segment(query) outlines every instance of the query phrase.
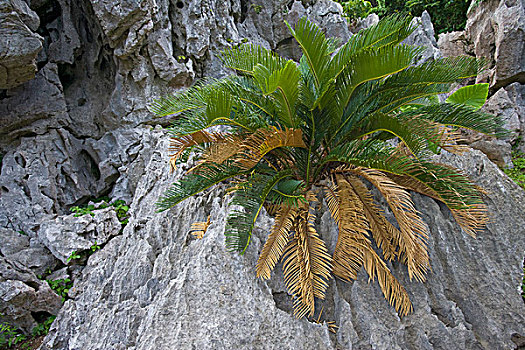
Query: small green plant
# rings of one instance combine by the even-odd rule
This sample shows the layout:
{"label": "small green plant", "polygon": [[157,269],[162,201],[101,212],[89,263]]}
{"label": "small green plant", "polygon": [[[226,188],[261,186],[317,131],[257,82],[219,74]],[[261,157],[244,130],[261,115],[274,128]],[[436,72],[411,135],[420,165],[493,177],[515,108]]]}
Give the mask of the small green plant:
{"label": "small green plant", "polygon": [[251,6],[256,14],[258,14],[262,11],[263,7],[264,6],[260,5],[252,4]]}
{"label": "small green plant", "polygon": [[28,236],[28,235],[25,231],[21,230],[18,230],[20,231],[16,231],[21,235]]}
{"label": "small green plant", "polygon": [[124,225],[128,223],[128,216],[129,206],[122,200],[117,200],[111,204],[114,208],[116,212],[118,218],[120,222]]}
{"label": "small green plant", "polygon": [[45,320],[44,321],[33,328],[32,333],[34,337],[40,336],[44,336],[48,334],[51,325],[56,318],[56,316],[52,315]]}
{"label": "small green plant", "polygon": [[10,348],[15,345],[19,344],[27,339],[25,335],[20,331],[12,326],[6,323],[0,323],[0,348],[4,349],[6,348]]}
{"label": "small green plant", "polygon": [[62,297],[62,301],[63,303],[66,299],[70,288],[72,287],[73,283],[68,277],[64,279],[50,280],[46,280],[51,289],[55,291],[58,295]]}
{"label": "small green plant", "polygon": [[96,240],[95,242],[90,248],[91,253],[93,253],[102,248],[97,244]]}
{"label": "small green plant", "polygon": [[362,18],[366,18],[370,13],[372,9],[372,4],[369,2],[371,1],[361,0],[339,1],[341,0],[337,1],[342,5],[343,9],[344,16],[350,21],[356,21]]}
{"label": "small green plant", "polygon": [[512,162],[514,166],[512,169],[508,168],[503,171],[515,182],[525,190],[525,153],[515,151],[512,155]]}
{"label": "small green plant", "polygon": [[107,208],[111,206],[115,209],[117,216],[122,225],[126,225],[128,222],[128,216],[129,206],[122,200],[117,200],[110,204],[109,203],[110,200],[109,197],[103,197],[93,200],[94,203],[101,203],[97,206],[92,204],[85,206],[75,206],[69,209],[74,213],[74,217],[79,217],[85,215],[89,215],[93,216],[95,215],[94,211],[103,209]]}
{"label": "small green plant", "polygon": [[80,259],[81,257],[81,256],[77,251],[73,251],[67,259],[66,262],[68,263],[73,260]]}
{"label": "small green plant", "polygon": [[85,215],[89,215],[93,216],[96,215],[92,212],[96,209],[94,205],[89,205],[87,206],[75,206],[70,209],[71,212],[75,213],[74,216],[75,217],[79,217]]}

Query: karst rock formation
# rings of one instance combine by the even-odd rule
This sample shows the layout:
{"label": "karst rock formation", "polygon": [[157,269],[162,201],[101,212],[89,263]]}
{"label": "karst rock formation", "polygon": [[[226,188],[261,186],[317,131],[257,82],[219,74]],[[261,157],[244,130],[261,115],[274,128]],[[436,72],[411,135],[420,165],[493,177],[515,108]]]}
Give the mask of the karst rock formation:
{"label": "karst rock formation", "polygon": [[[460,230],[447,209],[432,199],[414,194],[415,202],[430,230],[429,246],[432,270],[425,283],[410,282],[403,266],[391,266],[411,297],[415,311],[401,319],[381,294],[380,287],[363,273],[353,284],[331,280],[320,321],[293,318],[291,302],[279,271],[268,282],[256,279],[254,265],[273,220],[266,214],[259,221],[251,244],[244,256],[227,252],[224,247],[224,225],[229,210],[226,189],[221,187],[190,199],[167,211],[158,214],[154,205],[159,195],[191,165],[183,165],[170,175],[168,165],[169,138],[164,128],[171,121],[153,118],[146,105],[156,98],[189,86],[198,78],[226,76],[217,54],[224,48],[246,42],[258,44],[295,59],[301,55],[285,24],[305,16],[321,26],[327,34],[345,41],[358,30],[378,21],[373,15],[350,29],[339,5],[331,1],[183,0],[0,0],[0,319],[28,332],[45,316],[58,315],[40,350],[208,349],[515,349],[525,345],[525,305],[520,294],[525,246],[525,193],[498,168],[510,165],[511,146],[525,151],[525,3],[514,0],[483,0],[469,10],[466,31],[443,34],[436,41],[430,17],[426,12],[417,20],[420,26],[406,42],[426,47],[420,61],[463,54],[486,58],[489,68],[479,81],[490,82],[490,97],[484,109],[502,117],[511,133],[502,141],[468,134],[471,150],[461,158],[444,152],[438,160],[460,168],[488,192],[485,197],[491,221],[475,240]],[[105,195],[129,204],[129,222],[123,227],[113,207],[93,211],[94,215],[74,216],[69,209]],[[50,274],[49,279],[73,279],[66,303],[40,277]],[[204,220],[210,214],[213,222],[201,241],[188,234],[192,222]],[[328,240],[335,239],[335,229],[328,213],[321,217],[319,230]],[[101,247],[75,260],[68,259],[72,252],[88,252],[95,244]],[[328,321],[339,326],[337,333],[330,332]]]}

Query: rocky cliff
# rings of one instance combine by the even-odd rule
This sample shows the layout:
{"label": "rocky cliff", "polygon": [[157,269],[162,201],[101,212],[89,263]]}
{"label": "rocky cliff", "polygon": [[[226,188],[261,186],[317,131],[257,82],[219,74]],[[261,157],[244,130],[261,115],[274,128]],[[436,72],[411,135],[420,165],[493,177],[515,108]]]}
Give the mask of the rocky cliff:
{"label": "rocky cliff", "polygon": [[[152,119],[145,106],[154,98],[191,84],[195,78],[228,74],[220,66],[216,52],[225,47],[251,41],[293,58],[299,54],[283,22],[306,16],[322,26],[328,34],[346,40],[352,34],[341,15],[341,6],[329,1],[288,1],[142,0],[138,1],[92,0],[1,0],[0,5],[0,147],[2,158],[0,181],[0,318],[29,332],[46,315],[59,314],[41,349],[277,349],[514,349],[525,334],[525,307],[519,293],[525,244],[525,215],[521,209],[525,194],[478,150],[461,159],[444,154],[442,161],[460,167],[486,190],[492,221],[476,240],[462,233],[447,210],[429,198],[414,196],[429,227],[432,270],[427,283],[410,283],[403,268],[393,265],[393,270],[407,288],[416,311],[401,320],[384,299],[377,285],[368,282],[364,275],[352,284],[332,281],[320,323],[294,319],[281,275],[277,274],[268,284],[255,279],[254,264],[273,219],[266,216],[260,220],[254,241],[244,256],[227,253],[224,248],[224,219],[228,213],[227,194],[220,189],[189,200],[167,212],[155,214],[154,201],[185,168],[170,176],[167,166],[167,136],[159,125],[169,121]],[[427,47],[420,60],[433,59],[453,50],[490,59],[488,78],[492,88],[487,110],[504,117],[513,133],[507,140],[486,140],[474,135],[470,143],[497,160],[492,147],[507,164],[511,145],[521,147],[524,128],[523,6],[522,2],[487,0],[471,10],[466,31],[436,42],[429,16],[424,13],[421,26],[408,42]],[[117,214],[111,207],[75,218],[68,209],[105,195],[129,203],[129,221],[123,230]],[[50,279],[67,278],[75,280],[65,304],[38,276],[51,274]],[[192,222],[204,219],[209,213],[215,220],[202,241],[187,234]],[[327,213],[321,220],[321,233],[333,238],[334,230]],[[68,260],[73,252],[81,252],[81,259]],[[339,328],[336,334],[329,331],[332,320]],[[362,27],[374,22],[371,17]]]}

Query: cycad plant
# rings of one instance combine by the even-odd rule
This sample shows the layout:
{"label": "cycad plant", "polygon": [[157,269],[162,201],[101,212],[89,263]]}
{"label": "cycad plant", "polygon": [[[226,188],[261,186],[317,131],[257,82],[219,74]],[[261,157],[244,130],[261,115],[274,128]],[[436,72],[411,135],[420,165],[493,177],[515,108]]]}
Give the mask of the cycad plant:
{"label": "cycad plant", "polygon": [[[332,274],[346,281],[354,280],[362,267],[372,280],[377,279],[386,298],[402,316],[413,309],[407,293],[390,271],[388,261],[398,261],[406,265],[410,279],[424,281],[430,264],[427,246],[427,230],[412,202],[409,190],[424,194],[445,204],[466,233],[474,235],[488,220],[479,189],[457,169],[430,161],[432,155],[441,151],[460,152],[461,148],[457,143],[459,128],[467,128],[490,134],[500,133],[500,124],[493,116],[478,112],[471,92],[480,88],[463,90],[452,99],[455,103],[439,103],[436,95],[448,92],[457,80],[476,76],[481,67],[480,61],[470,57],[445,58],[418,65],[414,64],[421,48],[403,45],[402,41],[414,30],[410,18],[394,15],[360,32],[339,48],[335,40],[327,38],[317,26],[302,18],[291,32],[304,53],[299,63],[285,59],[260,46],[244,45],[228,49],[222,55],[223,64],[237,73],[219,80],[204,80],[186,91],[154,101],[150,109],[159,116],[179,114],[170,130],[172,139],[170,164],[174,167],[192,151],[196,164],[168,189],[158,202],[159,210],[165,210],[217,184],[226,182],[230,185],[232,210],[228,217],[225,231],[227,248],[242,253],[247,249],[258,217],[264,209],[276,218],[256,265],[257,276],[267,280],[277,263],[282,260],[285,283],[294,300],[295,316],[314,316],[315,298],[323,299]],[[324,200],[338,228],[337,244],[332,255],[314,223]],[[371,193],[373,187],[383,196],[393,216],[389,221]]]}

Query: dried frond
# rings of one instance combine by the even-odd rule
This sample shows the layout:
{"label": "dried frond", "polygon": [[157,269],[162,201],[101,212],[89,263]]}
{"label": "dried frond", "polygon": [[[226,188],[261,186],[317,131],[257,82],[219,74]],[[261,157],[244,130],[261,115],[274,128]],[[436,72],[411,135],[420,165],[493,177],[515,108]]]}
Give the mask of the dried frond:
{"label": "dried frond", "polygon": [[225,133],[213,132],[213,133],[202,130],[190,134],[179,137],[172,137],[171,140],[169,150],[171,152],[170,159],[170,170],[171,172],[176,169],[176,165],[177,161],[185,150],[190,147],[198,145],[205,143],[213,142],[217,142],[228,137],[229,135]]}
{"label": "dried frond", "polygon": [[371,245],[365,245],[363,252],[364,261],[363,265],[371,280],[376,278],[385,297],[388,301],[396,310],[400,316],[406,315],[412,311],[412,305],[405,289],[392,274],[386,264],[377,254],[374,250]]}
{"label": "dried frond", "polygon": [[[388,174],[391,179],[402,186],[413,191],[417,192],[442,202],[449,208],[456,221],[464,231],[472,237],[476,237],[476,233],[484,228],[489,221],[487,206],[483,203],[472,203],[468,204],[467,199],[471,201],[471,198],[465,198],[465,195],[461,195],[454,187],[444,190],[439,193],[422,182],[409,176],[404,176]],[[482,193],[485,191],[475,185],[474,189]],[[449,195],[446,199],[443,195]]]}
{"label": "dried frond", "polygon": [[414,206],[409,193],[401,186],[397,184],[380,171],[358,167],[349,167],[348,171],[361,176],[367,180],[379,190],[386,200],[394,215],[399,226],[399,231],[400,235],[393,237],[393,244],[399,247],[399,257],[402,262],[407,265],[410,279],[415,278],[420,281],[425,281],[425,274],[429,267],[429,259],[426,242],[428,237],[427,228]]}
{"label": "dried frond", "polygon": [[257,263],[256,268],[257,277],[260,277],[264,279],[269,279],[272,271],[282,255],[289,239],[289,234],[293,226],[297,213],[297,209],[287,205],[282,205],[279,210],[275,218],[275,221],[270,234],[263,248]]}
{"label": "dried frond", "polygon": [[202,239],[208,228],[211,224],[210,220],[210,216],[208,216],[207,221],[203,222],[196,222],[192,223],[191,227],[190,232],[193,235],[198,239]]}
{"label": "dried frond", "polygon": [[315,298],[324,299],[325,293],[328,286],[327,280],[330,278],[332,268],[331,264],[331,260],[324,242],[319,236],[314,227],[315,215],[308,209],[302,208],[298,213],[294,227],[295,231],[286,248],[283,256],[284,262],[283,267],[284,279],[289,291],[294,297],[294,314],[298,318],[308,315],[309,317],[313,316],[315,309]]}
{"label": "dried frond", "polygon": [[246,139],[243,143],[241,151],[236,154],[235,160],[240,166],[249,169],[256,165],[266,154],[275,149],[281,147],[306,147],[302,138],[302,130],[289,128],[280,129],[273,127],[266,129],[259,129],[248,137]]}
{"label": "dried frond", "polygon": [[370,230],[373,238],[380,249],[381,247],[384,258],[388,260],[394,260],[397,256],[396,248],[392,243],[394,237],[399,237],[400,233],[398,229],[387,220],[384,216],[384,212],[374,201],[370,192],[366,186],[358,177],[353,176],[349,178],[349,182],[355,193],[359,198],[363,205],[364,213],[370,225]]}
{"label": "dried frond", "polygon": [[334,219],[338,225],[339,233],[333,257],[333,273],[337,276],[347,281],[356,279],[359,271],[363,263],[362,246],[369,243],[368,234],[369,224],[364,213],[363,205],[354,191],[346,179],[339,175],[336,178],[336,184],[331,187],[327,199],[329,209]]}

